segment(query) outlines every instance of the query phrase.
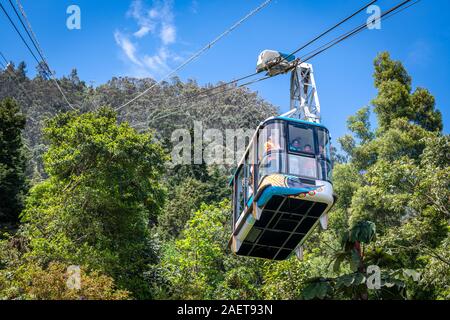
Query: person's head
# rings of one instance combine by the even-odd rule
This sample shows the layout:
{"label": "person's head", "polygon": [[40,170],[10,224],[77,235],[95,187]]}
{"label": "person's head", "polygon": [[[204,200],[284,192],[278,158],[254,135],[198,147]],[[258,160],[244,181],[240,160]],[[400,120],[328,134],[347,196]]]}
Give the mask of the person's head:
{"label": "person's head", "polygon": [[292,142],[292,146],[297,148],[300,147],[300,140],[298,139],[294,139]]}
{"label": "person's head", "polygon": [[304,146],[304,151],[307,152],[312,152],[312,148],[311,145],[308,144]]}

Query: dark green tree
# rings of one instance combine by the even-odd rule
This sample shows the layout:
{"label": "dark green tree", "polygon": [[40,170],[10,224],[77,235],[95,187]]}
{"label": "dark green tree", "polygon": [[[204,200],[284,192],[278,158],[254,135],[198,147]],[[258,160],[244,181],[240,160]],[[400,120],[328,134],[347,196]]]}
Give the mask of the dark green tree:
{"label": "dark green tree", "polygon": [[24,82],[26,78],[27,69],[26,71],[26,66],[25,62],[20,62],[15,73],[16,73],[19,82]]}
{"label": "dark green tree", "polygon": [[345,261],[349,264],[351,273],[341,274],[334,278],[325,278],[321,277],[310,279],[302,293],[304,299],[321,299],[341,297],[342,298],[358,300],[367,300],[371,294],[375,298],[390,298],[398,299],[406,297],[405,283],[409,278],[418,279],[419,275],[417,271],[408,269],[392,270],[384,270],[380,269],[378,283],[379,287],[369,289],[368,281],[373,281],[374,285],[377,280],[372,280],[368,271],[369,266],[377,266],[384,262],[383,260],[392,260],[391,256],[384,253],[381,248],[376,248],[372,251],[367,252],[366,246],[375,240],[376,232],[375,225],[369,221],[359,221],[349,230],[343,234],[341,241],[341,249],[335,254],[333,268],[334,272],[339,272],[341,268],[341,264]]}
{"label": "dark green tree", "polygon": [[165,294],[174,299],[256,299],[261,298],[263,293],[261,289],[262,282],[261,271],[262,261],[258,259],[247,259],[234,256],[229,250],[227,246],[231,230],[229,221],[230,217],[230,202],[226,200],[219,203],[208,205],[204,204],[192,216],[188,222],[179,239],[167,243],[163,251],[163,256],[161,260],[161,270],[166,280],[164,287]]}
{"label": "dark green tree", "polygon": [[435,110],[435,102],[434,98],[426,89],[418,88],[411,94],[411,79],[401,62],[392,60],[388,52],[383,52],[377,56],[374,63],[375,69],[374,78],[375,86],[378,90],[378,95],[372,102],[378,117],[379,125],[381,130],[387,129],[393,120],[404,117],[429,131],[442,131],[442,116],[439,110]]}
{"label": "dark green tree", "polygon": [[[449,136],[441,133],[442,125],[441,114],[435,107],[434,99],[427,90],[419,88],[411,94],[412,80],[400,62],[391,60],[388,53],[383,53],[376,57],[374,79],[379,92],[373,103],[379,126],[375,133],[370,130],[367,107],[362,109],[349,119],[348,126],[354,136],[348,135],[340,140],[344,150],[349,154],[349,163],[337,165],[334,171],[334,186],[339,199],[333,210],[333,224],[340,227],[336,234],[341,233],[344,226],[355,227],[360,221],[369,220],[376,224],[378,231],[378,239],[367,246],[368,259],[389,270],[414,269],[425,275],[421,281],[411,282],[403,294],[409,298],[448,297],[448,288],[450,281],[450,274],[436,272],[449,265],[448,255],[443,253],[448,249],[449,187]],[[439,273],[440,282],[430,280]]]}
{"label": "dark green tree", "polygon": [[136,298],[149,298],[151,285],[146,273],[157,260],[155,245],[150,235],[148,225],[155,222],[164,202],[164,191],[160,183],[166,157],[160,145],[153,140],[152,134],[146,133],[139,134],[126,123],[117,124],[116,114],[110,109],[102,108],[97,111],[79,115],[73,112],[62,114],[49,121],[44,131],[50,146],[44,157],[46,168],[50,178],[32,188],[23,217],[24,225],[20,234],[27,239],[29,248],[24,258],[37,262],[44,266],[53,261],[84,266],[90,270],[98,270],[114,278],[120,288],[131,291]]}
{"label": "dark green tree", "polygon": [[23,206],[23,198],[27,189],[27,180],[25,175],[26,165],[26,161],[24,145],[22,137],[22,132],[25,126],[25,116],[20,112],[18,104],[13,99],[6,99],[0,102],[0,223],[10,223],[17,224],[18,218]]}

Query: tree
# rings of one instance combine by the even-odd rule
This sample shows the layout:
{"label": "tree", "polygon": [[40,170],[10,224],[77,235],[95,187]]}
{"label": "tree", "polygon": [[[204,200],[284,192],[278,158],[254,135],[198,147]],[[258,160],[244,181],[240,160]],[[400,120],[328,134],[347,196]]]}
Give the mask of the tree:
{"label": "tree", "polygon": [[[159,217],[158,222],[158,232],[163,237],[177,237],[185,227],[186,223],[191,219],[193,213],[200,208],[202,203],[218,203],[229,197],[229,191],[228,180],[224,173],[219,169],[214,167],[208,168],[204,167],[202,170],[203,165],[183,165],[183,169],[179,168],[172,174],[168,180],[168,199],[162,213]],[[200,174],[195,174],[205,170]]]}
{"label": "tree", "polygon": [[[374,241],[376,233],[375,225],[369,221],[358,221],[351,229],[344,233],[341,242],[341,251],[335,253],[333,269],[336,273],[340,271],[342,262],[347,261],[350,267],[351,273],[342,274],[334,278],[326,278],[320,277],[311,279],[307,281],[309,283],[302,292],[303,298],[308,299],[312,299],[316,298],[320,299],[341,297],[344,298],[358,300],[365,300],[369,299],[369,294],[376,298],[396,298],[406,298],[405,293],[406,282],[410,277],[417,281],[419,275],[417,271],[408,269],[392,270],[384,270],[377,275],[379,278],[378,288],[370,288],[376,290],[370,291],[368,283],[371,279],[368,270],[371,266],[376,266],[379,271],[378,265],[387,259],[393,258],[378,248],[373,249],[366,254],[364,246]],[[376,283],[377,279],[372,282]]]}
{"label": "tree", "polygon": [[181,239],[175,241],[173,247],[168,249],[164,258],[162,264],[166,271],[166,276],[171,284],[170,289],[174,298],[195,299],[199,299],[212,298],[212,293],[219,282],[223,280],[223,259],[226,243],[222,242],[227,238],[227,233],[224,227],[227,216],[229,205],[228,203],[223,203],[218,206],[212,205],[203,205],[193,216],[189,221],[187,228],[183,231],[183,235]]}
{"label": "tree", "polygon": [[[378,89],[378,96],[373,100],[374,110],[380,127],[374,132],[370,130],[367,107],[362,109],[349,119],[348,126],[355,136],[349,135],[340,140],[343,148],[349,155],[349,162],[337,165],[334,171],[334,188],[339,197],[331,215],[333,221],[332,230],[325,232],[342,233],[344,227],[357,228],[361,221],[371,221],[377,226],[378,238],[367,245],[366,260],[375,263],[386,270],[393,270],[402,274],[402,270],[414,270],[428,276],[419,281],[405,281],[406,289],[402,293],[405,298],[425,298],[445,296],[450,282],[450,276],[444,272],[440,274],[442,280],[439,284],[430,280],[430,275],[435,273],[434,268],[440,270],[449,262],[447,255],[443,254],[447,247],[450,189],[450,182],[449,136],[440,134],[442,123],[439,111],[435,109],[434,98],[424,89],[418,89],[411,95],[412,80],[400,62],[391,60],[388,53],[382,53],[375,60],[375,85]],[[340,283],[323,277],[320,281],[329,285],[327,290],[316,282],[309,289],[329,297]],[[363,279],[362,274],[357,276],[358,281]],[[351,258],[350,252],[346,252],[347,258]],[[344,277],[351,284],[350,277]],[[377,294],[368,296],[376,298]]]}
{"label": "tree", "polygon": [[387,129],[392,121],[398,118],[405,117],[429,131],[442,131],[442,116],[439,110],[435,110],[435,103],[434,99],[426,89],[419,88],[411,95],[411,78],[400,62],[392,60],[388,52],[383,52],[377,56],[374,63],[375,69],[374,77],[375,81],[375,86],[378,90],[378,95],[372,102],[375,108],[381,130]]}
{"label": "tree", "polygon": [[71,288],[66,285],[69,280],[68,266],[61,263],[50,263],[46,270],[37,265],[30,264],[22,267],[18,270],[12,270],[7,278],[4,273],[0,273],[0,299],[52,300],[122,300],[129,299],[129,292],[117,289],[112,278],[101,274],[97,272],[87,272],[84,270],[80,270],[80,288]]}
{"label": "tree", "polygon": [[19,107],[15,101],[11,99],[6,99],[0,102],[0,223],[10,223],[17,224],[18,218],[23,206],[23,198],[27,190],[27,180],[25,175],[26,165],[25,149],[22,137],[22,132],[25,126],[25,116],[20,112]]}
{"label": "tree", "polygon": [[146,272],[156,260],[154,244],[150,235],[148,225],[156,220],[164,201],[164,192],[160,180],[166,158],[160,145],[155,143],[150,133],[139,134],[126,123],[117,124],[116,114],[110,109],[102,108],[97,111],[79,115],[74,112],[59,115],[48,122],[44,132],[51,146],[44,157],[48,179],[32,188],[22,219],[24,223],[21,233],[28,241],[28,249],[23,258],[44,266],[53,261],[60,261],[70,264],[81,265],[90,270],[97,270],[114,278],[119,288],[129,290],[136,297],[144,298],[150,295],[150,284],[146,280]]}
{"label": "tree", "polygon": [[230,205],[229,200],[210,205],[203,204],[199,210],[195,212],[189,221],[180,238],[167,244],[161,262],[162,272],[166,281],[164,286],[167,295],[176,299],[257,299],[262,297],[261,261],[257,259],[245,259],[234,257],[227,247],[229,236],[231,231],[229,227]]}
{"label": "tree", "polygon": [[25,62],[20,62],[15,73],[17,75],[18,81],[23,82],[26,80],[26,72],[27,74],[26,66]]}

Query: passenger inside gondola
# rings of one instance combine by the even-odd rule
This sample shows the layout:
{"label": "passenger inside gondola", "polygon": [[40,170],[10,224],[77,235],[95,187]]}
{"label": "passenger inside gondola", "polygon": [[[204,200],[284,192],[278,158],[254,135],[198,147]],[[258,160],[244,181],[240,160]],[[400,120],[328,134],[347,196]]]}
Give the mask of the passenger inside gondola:
{"label": "passenger inside gondola", "polygon": [[279,172],[282,168],[282,163],[281,159],[283,151],[284,145],[279,143],[285,143],[281,141],[282,137],[282,128],[275,124],[269,127],[264,128],[260,135],[260,139],[261,143],[262,151],[260,154],[260,169],[259,179],[261,179],[266,175]]}
{"label": "passenger inside gondola", "polygon": [[290,151],[299,152],[301,151],[301,139],[299,138],[295,138],[297,139],[294,139],[290,145]]}
{"label": "passenger inside gondola", "polygon": [[280,150],[280,147],[276,141],[275,137],[272,135],[270,135],[267,140],[264,147],[265,155],[262,165],[263,166],[265,170],[262,171],[266,173],[267,174],[269,174],[277,171],[277,156],[276,151]]}
{"label": "passenger inside gondola", "polygon": [[274,151],[280,150],[280,147],[276,140],[276,139],[272,133],[268,138],[265,144],[265,152],[268,156],[269,155]]}
{"label": "passenger inside gondola", "polygon": [[303,149],[304,152],[309,153],[313,153],[311,145],[307,144]]}

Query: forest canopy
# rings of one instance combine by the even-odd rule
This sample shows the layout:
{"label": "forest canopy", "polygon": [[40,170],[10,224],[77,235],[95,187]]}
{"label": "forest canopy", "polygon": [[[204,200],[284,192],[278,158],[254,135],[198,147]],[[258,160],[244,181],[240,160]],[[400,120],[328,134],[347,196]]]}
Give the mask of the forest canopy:
{"label": "forest canopy", "polygon": [[[176,78],[155,86],[142,99],[119,111],[114,110],[144,88],[155,83],[152,79],[115,78],[98,87],[89,86],[78,77],[76,70],[59,82],[77,111],[71,110],[46,75],[39,73],[31,80],[27,75],[25,63],[11,64],[0,76],[0,299],[394,299],[450,299],[450,253],[449,221],[450,145],[449,136],[443,133],[442,116],[431,93],[426,88],[414,88],[412,78],[402,64],[383,51],[374,60],[374,84],[378,94],[346,122],[350,133],[338,139],[340,145],[334,155],[333,187],[338,199],[330,213],[329,229],[316,229],[306,243],[303,260],[293,257],[281,262],[235,256],[227,249],[231,230],[231,212],[229,180],[233,167],[201,164],[169,166],[172,131],[181,128],[191,130],[195,120],[218,130],[256,128],[259,122],[278,113],[277,109],[247,89],[235,88],[210,97],[189,101],[188,97],[206,90],[194,81],[183,82]],[[79,267],[81,286],[74,288],[67,285],[71,265]],[[370,273],[374,266],[381,270],[381,288],[369,289]],[[371,112],[376,116],[377,126],[373,129],[370,119]]]}

